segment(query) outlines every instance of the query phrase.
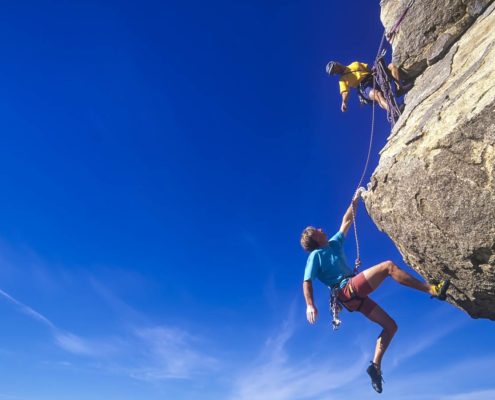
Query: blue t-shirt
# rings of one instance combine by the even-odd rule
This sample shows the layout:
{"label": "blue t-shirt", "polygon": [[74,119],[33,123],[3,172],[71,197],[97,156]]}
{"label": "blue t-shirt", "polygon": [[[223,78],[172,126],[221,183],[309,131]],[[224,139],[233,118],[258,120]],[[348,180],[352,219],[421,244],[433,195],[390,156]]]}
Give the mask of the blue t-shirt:
{"label": "blue t-shirt", "polygon": [[339,231],[328,242],[328,246],[314,250],[309,254],[305,270],[304,277],[305,281],[317,278],[323,283],[328,286],[333,286],[340,283],[345,277],[352,276],[353,273],[352,269],[348,266],[343,249],[344,237],[343,233]]}

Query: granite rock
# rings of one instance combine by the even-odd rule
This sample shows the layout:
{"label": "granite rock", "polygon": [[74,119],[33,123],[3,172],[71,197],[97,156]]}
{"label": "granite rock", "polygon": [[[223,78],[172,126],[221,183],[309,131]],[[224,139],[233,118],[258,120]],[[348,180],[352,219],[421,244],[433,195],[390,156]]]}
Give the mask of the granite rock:
{"label": "granite rock", "polygon": [[[427,66],[433,64],[438,61],[447,53],[450,48],[494,0],[416,0],[412,3],[400,25],[399,29],[392,42],[393,52],[393,62],[407,70],[413,78],[423,72]],[[381,19],[386,31],[389,32],[403,13],[410,1],[381,0]]]}
{"label": "granite rock", "polygon": [[[425,8],[403,28],[402,35],[412,35],[414,22],[422,39],[407,44],[399,38],[396,49],[406,64],[425,63],[425,69],[416,79],[414,88],[407,94],[405,111],[393,129],[381,154],[379,165],[374,172],[364,198],[368,212],[378,227],[389,235],[403,256],[405,262],[431,282],[448,276],[453,283],[447,300],[474,317],[495,320],[495,28],[495,3],[487,6],[487,1],[432,0],[424,3],[416,0],[415,5],[425,4]],[[439,21],[439,30],[427,40],[424,31],[435,22]],[[383,1],[384,10],[381,16],[390,14],[393,1]],[[471,18],[468,29],[459,28],[467,14]],[[436,61],[428,66],[428,58],[434,54]],[[442,7],[428,8],[432,3],[443,3]],[[448,51],[439,51],[435,46],[445,47],[448,42]],[[454,8],[448,14],[445,10],[447,6]],[[450,29],[451,37],[443,36]]]}

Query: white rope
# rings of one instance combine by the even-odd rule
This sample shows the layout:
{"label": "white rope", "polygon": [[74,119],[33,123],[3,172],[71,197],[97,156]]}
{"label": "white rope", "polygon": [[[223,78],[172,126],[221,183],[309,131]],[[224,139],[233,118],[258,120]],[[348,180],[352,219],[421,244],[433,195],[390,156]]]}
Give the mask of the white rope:
{"label": "white rope", "polygon": [[[338,301],[338,296],[340,289],[338,286],[333,288],[330,287],[330,310],[332,314],[332,324],[333,330],[337,330],[341,326],[342,322],[339,318],[339,314],[342,308]],[[372,101],[372,113],[370,137],[366,161],[356,190],[354,193],[353,200],[360,190],[368,168],[369,164],[374,137],[375,121],[375,101]],[[360,251],[356,220],[356,212],[354,202],[352,202],[352,209],[353,227],[356,245],[356,257],[354,269],[354,274],[357,273],[361,264]],[[405,10],[398,20],[389,34],[390,35],[389,40],[392,40],[407,12],[413,4],[415,0],[410,0]],[[382,37],[375,60],[375,66],[380,58],[385,38],[388,36],[385,31]],[[373,91],[376,91],[376,80],[373,76]]]}
{"label": "white rope", "polygon": [[[332,327],[335,332],[341,326],[342,322],[339,318],[339,314],[342,308],[338,301],[338,294],[340,289],[338,286],[330,289],[330,299],[329,304],[332,317]],[[374,136],[375,116],[375,100],[372,103],[372,116],[370,137],[366,161],[356,190],[354,194],[353,199],[361,188],[362,183],[365,177],[368,167],[370,159]],[[354,203],[352,203],[352,211],[353,225],[356,247],[356,257],[354,269],[354,273],[356,274],[361,264],[360,251],[356,220],[356,213]],[[382,47],[385,35],[384,34],[381,41],[377,59]],[[375,90],[375,79],[373,79],[373,90]]]}

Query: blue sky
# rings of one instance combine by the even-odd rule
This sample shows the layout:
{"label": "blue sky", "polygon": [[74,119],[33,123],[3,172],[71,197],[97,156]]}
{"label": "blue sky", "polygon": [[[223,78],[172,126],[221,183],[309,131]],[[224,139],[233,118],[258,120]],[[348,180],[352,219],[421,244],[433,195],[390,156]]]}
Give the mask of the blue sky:
{"label": "blue sky", "polygon": [[[342,330],[331,332],[327,288],[315,286],[320,318],[316,326],[307,325],[301,285],[306,255],[298,245],[300,231],[307,225],[314,224],[336,232],[362,170],[368,145],[371,108],[360,108],[354,94],[346,114],[340,113],[337,83],[323,73],[328,59],[372,61],[381,37],[378,2],[360,1],[352,6],[363,11],[349,16],[349,6],[329,2],[277,1],[150,2],[74,1],[29,2],[21,0],[4,5],[0,18],[1,61],[0,66],[0,188],[0,400],[91,399],[175,399],[275,400],[365,398],[375,397],[365,373],[379,328],[358,315],[345,313]],[[475,321],[457,309],[387,281],[373,296],[399,323],[399,332],[384,360],[385,389],[381,399],[494,399],[495,337],[491,321]],[[364,267],[392,258],[403,266],[400,256],[387,237],[376,229],[361,205],[358,221]],[[379,110],[370,174],[390,128]],[[347,242],[348,259],[354,259],[355,246],[350,235]]]}

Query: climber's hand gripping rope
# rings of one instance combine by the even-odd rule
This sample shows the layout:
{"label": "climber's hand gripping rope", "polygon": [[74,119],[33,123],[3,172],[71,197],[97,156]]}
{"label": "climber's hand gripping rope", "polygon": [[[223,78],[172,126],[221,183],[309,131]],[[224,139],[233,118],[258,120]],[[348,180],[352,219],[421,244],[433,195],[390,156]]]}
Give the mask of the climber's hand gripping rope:
{"label": "climber's hand gripping rope", "polygon": [[359,187],[355,192],[354,197],[353,195],[353,200],[352,200],[355,205],[360,198],[361,198],[363,193],[367,191],[366,190],[364,187]]}

